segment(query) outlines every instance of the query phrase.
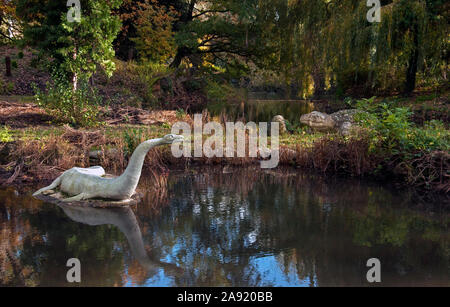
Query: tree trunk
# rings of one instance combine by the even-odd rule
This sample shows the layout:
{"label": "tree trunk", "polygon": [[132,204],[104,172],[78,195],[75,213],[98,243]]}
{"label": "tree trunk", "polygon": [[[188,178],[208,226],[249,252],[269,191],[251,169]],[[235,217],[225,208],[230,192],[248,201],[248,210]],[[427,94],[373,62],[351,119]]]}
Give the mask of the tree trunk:
{"label": "tree trunk", "polygon": [[409,95],[414,91],[416,84],[416,79],[417,69],[419,54],[419,50],[418,27],[418,23],[414,24],[413,32],[414,48],[411,53],[406,73],[406,80],[405,84],[404,93],[405,95]]}
{"label": "tree trunk", "polygon": [[129,47],[128,52],[128,61],[132,61],[134,58],[134,53],[135,55],[134,48],[135,47]]}
{"label": "tree trunk", "polygon": [[290,83],[290,93],[289,98],[295,100],[299,98],[299,92],[301,85],[299,80],[295,79]]}
{"label": "tree trunk", "polygon": [[323,96],[325,88],[325,78],[324,73],[323,73],[321,68],[319,67],[317,67],[314,71],[312,77],[313,77],[314,85],[314,96],[315,98],[319,98]]}
{"label": "tree trunk", "polygon": [[77,91],[78,81],[78,75],[77,73],[73,73],[72,82],[72,88],[73,92],[76,92]]}
{"label": "tree trunk", "polygon": [[173,61],[170,65],[171,68],[178,68],[180,65],[183,59],[184,58],[192,54],[188,48],[184,47],[179,47],[177,51],[177,53]]}
{"label": "tree trunk", "polygon": [[[72,76],[72,89],[74,93],[77,91],[78,85],[78,75],[75,71]],[[76,60],[77,58],[77,51],[76,46],[73,55],[73,60]]]}
{"label": "tree trunk", "polygon": [[12,76],[11,69],[11,59],[8,55],[7,57],[5,57],[6,74],[6,77],[10,77]]}

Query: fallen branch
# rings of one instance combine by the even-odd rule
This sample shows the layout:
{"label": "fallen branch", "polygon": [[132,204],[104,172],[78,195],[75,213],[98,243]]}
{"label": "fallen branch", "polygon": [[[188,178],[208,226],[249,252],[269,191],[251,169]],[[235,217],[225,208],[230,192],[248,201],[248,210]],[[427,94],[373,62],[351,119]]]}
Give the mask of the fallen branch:
{"label": "fallen branch", "polygon": [[24,161],[22,160],[16,165],[14,173],[6,182],[7,185],[9,185],[13,183],[21,172],[22,169],[24,165]]}

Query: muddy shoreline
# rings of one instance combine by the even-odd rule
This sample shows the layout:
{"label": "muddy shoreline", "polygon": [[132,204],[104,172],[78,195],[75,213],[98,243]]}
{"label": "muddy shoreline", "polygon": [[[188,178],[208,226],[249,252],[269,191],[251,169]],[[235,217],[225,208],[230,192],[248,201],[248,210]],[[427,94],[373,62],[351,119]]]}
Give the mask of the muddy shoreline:
{"label": "muddy shoreline", "polygon": [[[192,124],[192,118],[186,114],[179,115],[174,111],[148,111],[136,108],[117,108],[104,113],[106,125],[97,128],[79,129],[51,124],[48,115],[33,103],[20,103],[0,102],[0,124],[5,124],[13,130],[12,141],[0,143],[0,186],[26,186],[50,183],[64,171],[73,167],[88,167],[99,164],[112,174],[120,174],[126,168],[128,159],[133,151],[141,142],[170,133],[170,127],[176,122],[181,120]],[[418,177],[419,182],[411,182],[411,170],[422,176],[422,169],[413,169],[424,161],[405,166],[396,162],[396,157],[381,157],[368,154],[368,141],[357,138],[347,141],[333,135],[325,136],[290,134],[280,145],[280,166],[289,166],[296,170],[314,171],[327,176],[339,175],[345,177],[368,178],[400,187],[417,189],[423,193],[450,194],[450,177],[447,172],[450,167],[450,152],[432,152],[426,156],[424,171],[432,170],[438,176],[423,178]],[[201,166],[244,167],[256,165],[261,161],[256,158],[188,158],[175,159],[168,148],[158,148],[148,153],[144,167],[144,172],[150,172],[155,178],[171,169],[182,169]],[[92,159],[90,153],[94,151],[101,153],[96,159]],[[327,100],[326,105],[332,105]]]}
{"label": "muddy shoreline", "polygon": [[[170,173],[180,174],[195,171],[218,171],[224,174],[230,174],[239,171],[245,171],[259,173],[272,173],[280,177],[288,177],[293,174],[314,174],[321,177],[325,180],[332,178],[339,180],[358,180],[391,187],[397,190],[412,190],[423,199],[431,199],[435,197],[443,197],[448,200],[448,204],[450,204],[450,194],[443,189],[414,187],[407,184],[401,176],[390,173],[383,176],[366,174],[357,176],[340,171],[334,171],[330,169],[325,172],[311,166],[305,166],[296,165],[295,157],[290,160],[284,159],[277,168],[268,170],[260,169],[260,159],[248,159],[239,158],[235,159],[225,158],[186,158],[176,159],[172,157],[166,157],[167,164],[159,165],[156,171],[151,170],[151,166],[147,162],[144,166],[142,177],[145,178],[147,185],[149,179],[151,185],[155,184],[155,189],[165,189],[164,181]],[[13,171],[7,171],[0,166],[0,188],[12,188],[20,190],[27,190],[41,186],[49,185],[52,181],[60,175],[64,170],[54,172],[54,178],[47,176],[43,178],[38,178],[26,173],[21,173],[20,165],[16,166]],[[294,154],[294,150],[287,148],[279,149],[291,155]],[[122,172],[113,171],[111,168],[108,173],[118,175]],[[10,181],[17,171],[19,166],[18,175]],[[295,155],[300,155],[297,151]],[[89,166],[96,165],[95,163]]]}

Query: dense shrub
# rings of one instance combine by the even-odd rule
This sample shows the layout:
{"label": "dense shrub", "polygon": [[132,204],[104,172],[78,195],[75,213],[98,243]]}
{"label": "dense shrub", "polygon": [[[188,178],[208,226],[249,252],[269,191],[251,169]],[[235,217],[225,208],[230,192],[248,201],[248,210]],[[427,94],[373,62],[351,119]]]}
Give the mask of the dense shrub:
{"label": "dense shrub", "polygon": [[363,128],[368,137],[370,143],[368,150],[371,155],[382,158],[377,168],[405,177],[407,182],[412,185],[438,189],[446,192],[450,192],[450,184],[447,172],[450,165],[450,131],[439,121],[426,122],[424,126],[417,126],[410,121],[411,113],[410,109],[405,107],[396,107],[391,103],[387,102],[379,104],[374,103],[374,98],[357,101],[357,108],[367,111],[358,115],[356,119]]}
{"label": "dense shrub", "polygon": [[76,126],[95,126],[99,124],[98,118],[101,99],[96,90],[90,87],[88,80],[84,79],[79,80],[77,89],[74,91],[71,84],[68,81],[65,75],[60,73],[53,73],[53,84],[47,83],[47,91],[43,92],[36,87],[35,88],[36,93],[35,97],[39,106],[43,107],[49,114],[55,117],[58,121]]}
{"label": "dense shrub", "polygon": [[403,155],[407,158],[411,158],[411,155],[416,155],[422,151],[430,151],[441,150],[448,151],[450,148],[450,131],[446,129],[442,122],[434,120],[426,123],[421,127],[417,126],[411,122],[412,111],[406,107],[395,107],[391,102],[384,102],[380,104],[375,104],[374,98],[359,100],[356,105],[358,109],[366,111],[363,113],[359,113],[356,119],[360,125],[366,128],[370,136],[371,142],[370,150],[379,152],[388,155]]}
{"label": "dense shrub", "polygon": [[9,81],[10,82],[3,81],[0,77],[0,95],[10,94],[13,93],[15,87],[14,83]]}

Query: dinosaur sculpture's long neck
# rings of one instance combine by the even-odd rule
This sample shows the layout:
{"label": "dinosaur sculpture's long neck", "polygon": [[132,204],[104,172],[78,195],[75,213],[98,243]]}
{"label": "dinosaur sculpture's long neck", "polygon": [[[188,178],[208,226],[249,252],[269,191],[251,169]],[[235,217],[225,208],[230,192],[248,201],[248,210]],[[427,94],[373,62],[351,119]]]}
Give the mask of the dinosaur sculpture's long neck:
{"label": "dinosaur sculpture's long neck", "polygon": [[139,182],[141,175],[143,164],[146,156],[150,149],[163,144],[163,139],[156,139],[144,142],[138,146],[130,158],[129,163],[124,173],[119,177],[115,179],[116,184],[117,183],[116,187],[120,187],[123,193],[128,194],[129,197],[131,197],[135,190]]}
{"label": "dinosaur sculpture's long neck", "polygon": [[137,221],[136,217],[131,208],[109,209],[87,208],[60,205],[60,206],[69,218],[77,222],[93,226],[102,225],[115,225],[124,234],[129,244],[132,253],[136,260],[149,271],[156,275],[159,268],[164,268],[169,273],[177,274],[179,269],[174,265],[158,261],[148,254],[145,248],[141,230]]}

